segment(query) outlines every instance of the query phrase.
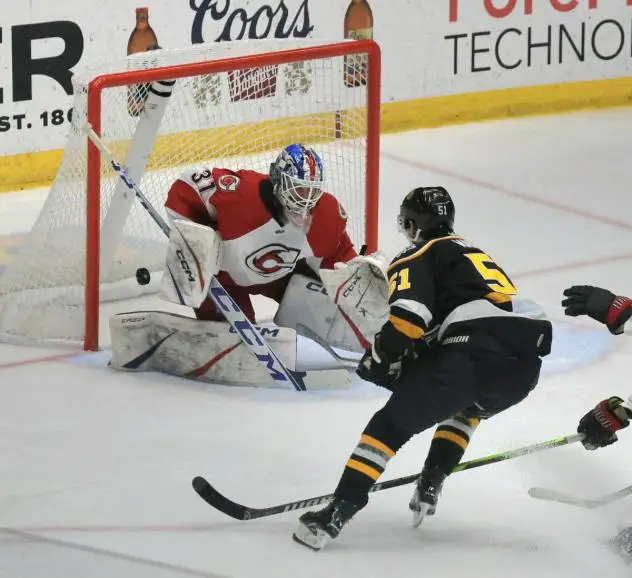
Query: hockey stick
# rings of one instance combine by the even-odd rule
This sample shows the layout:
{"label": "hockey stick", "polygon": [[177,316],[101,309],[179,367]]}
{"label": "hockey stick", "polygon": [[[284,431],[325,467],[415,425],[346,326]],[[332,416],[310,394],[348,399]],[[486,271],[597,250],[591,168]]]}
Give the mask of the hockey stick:
{"label": "hockey stick", "polygon": [[604,506],[628,496],[632,494],[632,485],[620,490],[603,496],[599,498],[593,499],[580,498],[551,489],[539,487],[530,488],[528,492],[531,497],[538,499],[568,504],[584,508],[592,509]]}
{"label": "hockey stick", "polygon": [[298,324],[296,328],[297,332],[307,338],[311,339],[319,345],[338,362],[341,367],[345,369],[353,370],[357,369],[360,359],[342,356],[335,351],[329,344],[308,327],[302,324]]}
{"label": "hockey stick", "polygon": [[[306,390],[305,385],[288,369],[260,335],[254,326],[227,292],[214,275],[210,282],[208,295],[223,314],[228,322],[236,332],[244,344],[265,367],[269,374],[275,382],[289,382],[298,391]],[[90,125],[86,124],[84,128],[87,135],[128,188],[133,191],[136,197],[168,238],[170,234],[170,227],[153,206],[129,174],[124,166],[119,163]]]}
{"label": "hockey stick", "polygon": [[[198,476],[193,479],[192,484],[195,491],[205,502],[227,515],[238,520],[247,520],[265,517],[314,506],[330,501],[335,496],[332,494],[324,495],[264,508],[253,508],[239,504],[227,498],[219,492],[202,477]],[[507,460],[545,450],[574,443],[581,440],[582,435],[576,434],[555,438],[547,441],[516,449],[487,456],[461,463],[454,468],[453,473],[459,472]],[[392,488],[416,482],[420,475],[420,473],[374,484],[370,491],[375,492]]]}

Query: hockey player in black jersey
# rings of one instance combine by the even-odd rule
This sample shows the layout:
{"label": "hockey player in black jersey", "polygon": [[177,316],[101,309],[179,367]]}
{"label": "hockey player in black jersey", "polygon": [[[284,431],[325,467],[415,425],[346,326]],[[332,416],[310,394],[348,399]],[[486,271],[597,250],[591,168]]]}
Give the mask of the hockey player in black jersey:
{"label": "hockey player in black jersey", "polygon": [[438,424],[420,477],[409,505],[417,526],[425,515],[433,515],[444,480],[459,462],[479,422],[522,401],[538,382],[542,357],[550,352],[552,329],[548,321],[528,318],[515,314],[512,301],[517,291],[508,275],[487,254],[453,232],[454,203],[443,187],[419,187],[410,192],[401,204],[398,226],[412,244],[394,258],[388,270],[390,315],[361,361],[357,373],[364,379],[391,390],[392,394],[386,404],[371,418],[346,464],[332,502],[323,509],[303,514],[293,540],[318,551],[330,538],[336,538],[346,523],[367,504],[369,491],[396,452],[416,434]]}

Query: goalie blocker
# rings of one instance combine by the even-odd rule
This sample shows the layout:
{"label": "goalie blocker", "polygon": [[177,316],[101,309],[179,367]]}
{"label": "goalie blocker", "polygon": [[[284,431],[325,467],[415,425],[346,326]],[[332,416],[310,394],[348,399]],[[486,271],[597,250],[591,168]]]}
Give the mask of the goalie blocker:
{"label": "goalie blocker", "polygon": [[221,241],[217,232],[213,229],[188,220],[172,219],[172,226],[170,231],[165,268],[163,275],[159,297],[165,300],[194,308],[199,306],[207,296],[211,277],[219,272],[221,256]]}

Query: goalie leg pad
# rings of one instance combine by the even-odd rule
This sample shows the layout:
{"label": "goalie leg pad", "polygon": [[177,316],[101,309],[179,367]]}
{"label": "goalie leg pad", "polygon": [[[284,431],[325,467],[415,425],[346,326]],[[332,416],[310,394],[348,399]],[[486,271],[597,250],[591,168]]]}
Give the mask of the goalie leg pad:
{"label": "goalie leg pad", "polygon": [[[253,356],[242,344],[241,340],[225,322],[202,321],[158,310],[117,314],[109,320],[112,340],[112,353],[111,368],[123,371],[156,371],[194,380],[227,385],[274,387],[275,383]],[[291,370],[295,370],[297,336],[293,329],[273,327],[261,327],[261,334]],[[318,371],[298,372],[296,378],[302,380],[308,390],[319,389],[347,389],[352,379],[347,370],[314,368]]]}
{"label": "goalie leg pad", "polygon": [[[167,312],[153,311],[144,311],[118,314],[110,318],[110,329],[112,344],[112,359],[109,365],[114,369],[126,371],[156,371],[182,377],[230,385],[269,386],[273,383],[264,367],[242,344],[240,337],[232,331],[228,322],[202,321]],[[291,371],[296,367],[296,331],[286,328],[262,328],[261,333],[274,351]]]}
{"label": "goalie leg pad", "polygon": [[288,284],[274,319],[275,323],[281,327],[292,328],[301,333],[300,326],[305,326],[329,345],[350,351],[363,352],[366,346],[366,339],[359,328],[349,321],[328,296],[323,284],[311,278],[298,274],[293,274]]}

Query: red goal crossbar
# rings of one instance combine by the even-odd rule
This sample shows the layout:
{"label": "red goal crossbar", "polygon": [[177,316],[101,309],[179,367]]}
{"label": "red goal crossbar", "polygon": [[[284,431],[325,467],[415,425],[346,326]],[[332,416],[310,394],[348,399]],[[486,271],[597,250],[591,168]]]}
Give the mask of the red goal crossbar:
{"label": "red goal crossbar", "polygon": [[[88,85],[88,121],[97,135],[101,135],[101,109],[102,93],[105,89],[164,80],[173,80],[186,77],[227,72],[235,70],[354,55],[366,55],[368,61],[367,94],[367,128],[365,214],[365,241],[369,252],[377,250],[380,123],[381,57],[379,46],[371,40],[352,41],[209,61],[139,70],[133,70],[97,76]],[[97,350],[99,326],[100,244],[100,220],[101,156],[97,147],[87,138],[87,207],[85,298],[85,325],[84,350]]]}

